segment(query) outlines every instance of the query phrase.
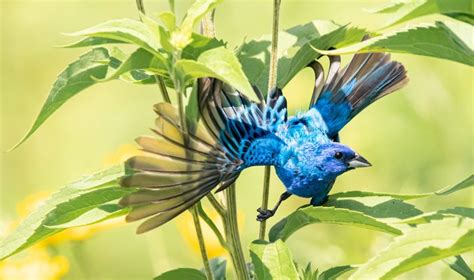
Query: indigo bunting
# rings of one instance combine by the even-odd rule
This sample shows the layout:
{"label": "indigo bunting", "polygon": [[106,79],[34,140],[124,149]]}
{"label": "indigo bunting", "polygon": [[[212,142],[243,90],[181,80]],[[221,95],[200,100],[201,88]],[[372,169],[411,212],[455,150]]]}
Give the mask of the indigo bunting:
{"label": "indigo bunting", "polygon": [[170,103],[159,103],[154,107],[158,116],[153,130],[158,137],[141,136],[136,141],[148,155],[132,157],[125,164],[127,173],[121,180],[121,186],[137,188],[137,191],[122,198],[120,204],[133,207],[126,220],[133,221],[147,218],[138,228],[137,233],[146,232],[167,222],[192,206],[215,188],[220,191],[234,183],[242,170],[253,166],[272,165],[286,189],[273,209],[258,209],[257,220],[265,220],[273,215],[282,201],[293,195],[309,198],[312,205],[324,204],[337,177],[352,169],[370,166],[369,162],[348,146],[340,143],[338,133],[352,118],[374,101],[402,87],[408,80],[403,65],[390,59],[389,55],[381,53],[356,54],[344,69],[339,70],[339,57],[330,57],[331,62],[326,80],[322,82],[324,73],[320,64],[316,61],[311,64],[316,76],[316,82],[309,110],[288,118],[286,100],[280,89],[271,90],[265,101],[261,93],[255,89],[260,102],[253,102],[246,96],[215,78],[202,78],[198,80],[198,99],[201,121],[198,125],[183,128],[176,110]]}

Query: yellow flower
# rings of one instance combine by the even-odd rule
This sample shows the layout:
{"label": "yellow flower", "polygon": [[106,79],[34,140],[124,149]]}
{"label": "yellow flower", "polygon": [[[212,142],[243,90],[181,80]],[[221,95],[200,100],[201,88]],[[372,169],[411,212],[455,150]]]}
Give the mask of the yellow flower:
{"label": "yellow flower", "polygon": [[11,280],[52,280],[61,279],[69,270],[69,261],[63,256],[50,256],[46,250],[44,249],[35,248],[28,251],[26,256],[19,258],[10,258],[0,262],[0,279]]}
{"label": "yellow flower", "polygon": [[104,158],[104,165],[106,166],[110,166],[123,163],[124,162],[132,156],[145,155],[146,153],[138,149],[138,147],[134,145],[130,144],[125,144],[120,146],[114,151],[114,152],[108,155]]}
{"label": "yellow flower", "polygon": [[[177,225],[180,232],[184,239],[188,245],[196,254],[200,255],[200,251],[199,244],[197,238],[193,220],[192,216],[188,211],[178,217],[177,221]],[[218,239],[210,227],[200,218],[201,227],[203,232],[204,240],[209,258],[226,255],[227,253],[225,249],[221,246]],[[210,212],[209,209],[204,209],[210,218],[215,224],[221,233],[224,235],[224,229],[223,225],[222,220],[216,211],[213,208]],[[239,212],[238,216],[239,224],[241,225],[243,220],[243,216]]]}

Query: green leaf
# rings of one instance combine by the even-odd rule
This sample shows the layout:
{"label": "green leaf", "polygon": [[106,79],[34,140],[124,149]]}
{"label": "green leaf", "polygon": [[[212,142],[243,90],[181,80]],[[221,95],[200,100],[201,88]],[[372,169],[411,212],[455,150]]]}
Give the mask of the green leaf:
{"label": "green leaf", "polygon": [[[366,32],[361,29],[344,27],[328,21],[317,20],[306,24],[293,27],[279,33],[278,76],[278,86],[282,88],[300,71],[304,68],[312,61],[320,57],[319,53],[309,46],[311,45],[316,46],[320,49],[328,49],[332,47],[340,47],[352,43],[359,42]],[[242,64],[245,73],[252,84],[257,86],[261,92],[266,94],[268,87],[268,81],[271,39],[271,36],[267,35],[259,39],[245,43],[239,48],[238,57]]]}
{"label": "green leaf", "polygon": [[473,66],[474,64],[474,55],[472,35],[474,31],[474,27],[468,24],[460,22],[453,23],[445,22],[437,22],[433,25],[424,24],[402,29],[369,39],[365,41],[342,48],[327,51],[318,47],[314,50],[327,55],[337,55],[368,52],[381,52],[406,53],[433,57],[450,60]]}
{"label": "green leaf", "polygon": [[[123,61],[117,69],[109,76],[99,81],[103,82],[119,78],[122,75],[129,72],[142,73],[147,75],[142,78],[148,78],[149,76],[142,71],[148,71],[156,74],[163,75],[167,75],[167,69],[163,61],[147,51],[145,49],[139,48]],[[137,70],[143,70],[139,72]]]}
{"label": "green leaf", "polygon": [[345,198],[334,198],[330,196],[325,206],[332,206],[338,208],[346,209],[359,212],[377,219],[393,218],[400,219],[406,219],[417,216],[423,213],[413,205],[390,197],[383,197],[379,196],[371,197]]}
{"label": "green leaf", "polygon": [[79,199],[83,195],[104,188],[110,188],[114,186],[118,186],[118,180],[123,174],[123,166],[116,166],[86,177],[76,182],[70,184],[61,189],[56,193],[51,196],[48,200],[32,213],[18,226],[12,234],[8,236],[0,242],[0,260],[4,259],[25,249],[50,236],[63,230],[63,229],[45,227],[45,222],[49,215],[56,216],[57,206],[61,205],[60,212],[64,211],[64,207],[68,201]]}
{"label": "green leaf", "polygon": [[253,96],[253,90],[242,70],[240,63],[231,51],[223,47],[219,47],[203,52],[199,57],[197,61],[188,60],[184,59],[177,61],[175,67],[184,77],[186,84],[192,84],[193,79],[203,77],[214,77],[223,81],[248,96]]}
{"label": "green leaf", "polygon": [[162,55],[158,52],[159,46],[159,39],[147,25],[139,21],[128,19],[119,19],[108,21],[90,28],[85,29],[77,32],[66,34],[72,36],[82,36],[117,40],[122,42],[134,44],[145,49],[150,52],[156,55],[160,56]]}
{"label": "green leaf", "polygon": [[345,265],[343,266],[339,266],[331,268],[321,273],[318,279],[319,280],[335,280],[340,276],[347,272],[352,270],[356,268],[356,266],[350,265]]}
{"label": "green leaf", "polygon": [[466,188],[474,186],[474,173],[467,178],[459,183],[453,186],[449,186],[435,192],[436,195],[442,195],[440,196],[448,195],[450,194]]}
{"label": "green leaf", "polygon": [[256,276],[258,280],[268,279],[272,279],[276,280],[281,279],[298,279],[298,275],[297,270],[293,262],[292,256],[290,251],[286,244],[283,241],[279,240],[273,243],[269,243],[258,239],[250,244],[250,253]]}
{"label": "green leaf", "polygon": [[403,234],[400,230],[384,222],[360,212],[350,210],[341,208],[329,207],[317,207],[309,206],[307,207],[298,209],[287,217],[280,221],[272,227],[269,233],[269,237],[270,241],[274,241],[278,239],[286,240],[295,232],[301,228],[310,224],[321,223],[345,225],[350,225],[388,233],[398,235]]}
{"label": "green leaf", "polygon": [[330,195],[330,199],[349,198],[372,197],[390,197],[396,199],[403,200],[407,200],[421,198],[429,197],[435,195],[443,196],[451,194],[464,189],[470,187],[474,186],[474,175],[471,175],[459,183],[452,186],[448,186],[437,191],[429,193],[417,194],[405,194],[385,193],[381,193],[361,191],[353,191],[341,192]]}
{"label": "green leaf", "polygon": [[[223,257],[218,257],[211,259],[209,262],[213,275],[215,280],[226,280],[226,268],[227,262],[225,258]],[[204,268],[200,270],[204,273]]]}
{"label": "green leaf", "polygon": [[439,210],[434,212],[424,213],[417,216],[411,217],[400,221],[400,223],[413,224],[419,224],[428,223],[434,220],[438,220],[443,219],[447,217],[464,217],[474,219],[474,208],[458,207],[454,207],[456,208],[451,208]]}
{"label": "green leaf", "polygon": [[159,17],[160,19],[163,23],[167,29],[167,30],[171,32],[175,30],[176,28],[176,18],[175,14],[169,11],[166,11],[161,13],[160,12]]}
{"label": "green leaf", "polygon": [[88,37],[81,39],[78,41],[65,45],[58,46],[58,47],[65,48],[73,48],[88,47],[101,45],[108,44],[121,44],[125,43],[125,42],[118,40],[105,38],[91,37]]}
{"label": "green leaf", "polygon": [[206,275],[199,270],[190,268],[180,268],[178,269],[172,270],[164,273],[152,279],[157,280],[174,280],[178,279],[201,280],[206,280]]}
{"label": "green leaf", "polygon": [[415,1],[400,3],[395,3],[384,9],[373,11],[377,13],[394,13],[394,17],[389,26],[402,23],[420,17],[435,14],[441,14],[471,23],[474,15],[472,5],[473,5],[471,0],[425,0],[423,1]]}
{"label": "green leaf", "polygon": [[43,222],[44,225],[51,228],[65,228],[90,224],[100,221],[117,213],[123,212],[123,208],[115,202],[117,200],[134,190],[121,188],[114,184],[112,186],[91,191],[80,195],[56,206],[47,216]]}
{"label": "green leaf", "polygon": [[474,273],[470,268],[462,257],[462,256],[458,255],[458,256],[447,258],[442,261],[449,265],[451,269],[452,269],[461,275],[466,279],[470,280],[474,279]]}
{"label": "green leaf", "polygon": [[202,18],[206,14],[215,8],[219,4],[223,1],[221,0],[196,0],[191,6],[188,10],[182,23],[180,27],[180,31],[184,36],[189,37],[191,36],[193,28]]}
{"label": "green leaf", "polygon": [[311,262],[309,262],[306,267],[306,268],[301,270],[300,276],[299,279],[304,280],[318,280],[319,272],[318,268],[314,271],[313,271]]}
{"label": "green leaf", "polygon": [[81,91],[98,82],[97,79],[101,79],[106,76],[109,66],[109,65],[103,61],[109,61],[109,54],[107,49],[103,48],[95,48],[84,54],[77,60],[69,65],[58,77],[51,90],[39,114],[34,123],[28,132],[11,150],[13,150],[29,138],[44,122],[52,114],[69,99]]}
{"label": "green leaf", "polygon": [[450,218],[418,226],[402,236],[396,238],[388,247],[366,263],[359,267],[358,270],[348,279],[390,279],[408,271],[448,257],[457,255],[474,249],[474,244],[472,241],[474,238],[473,219],[462,220]]}
{"label": "green leaf", "polygon": [[188,45],[182,50],[182,58],[185,59],[198,60],[199,56],[204,52],[212,49],[225,46],[224,42],[215,38],[211,38],[203,36],[199,34],[193,33],[192,38],[192,42]]}

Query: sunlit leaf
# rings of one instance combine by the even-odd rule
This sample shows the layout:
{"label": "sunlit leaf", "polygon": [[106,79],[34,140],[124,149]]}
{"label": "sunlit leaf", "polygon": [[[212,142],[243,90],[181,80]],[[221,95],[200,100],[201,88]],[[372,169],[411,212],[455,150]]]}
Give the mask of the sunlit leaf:
{"label": "sunlit leaf", "polygon": [[169,32],[174,31],[176,27],[176,18],[175,14],[169,11],[166,11],[161,13],[160,12],[159,17],[160,19],[163,23]]}
{"label": "sunlit leaf", "polygon": [[373,258],[358,268],[355,273],[351,275],[350,279],[391,279],[403,273],[411,270],[451,256],[454,256],[474,249],[474,228],[473,220],[469,219],[462,220],[451,218],[420,225],[408,232],[402,236],[398,237],[384,250],[380,252]]}
{"label": "sunlit leaf", "polygon": [[472,24],[474,16],[473,11],[473,4],[471,0],[424,0],[422,1],[409,1],[394,3],[389,6],[377,10],[373,10],[372,12],[379,13],[393,13],[393,18],[389,26],[402,23],[423,16],[435,14],[441,14],[463,21],[467,22]]}
{"label": "sunlit leaf", "polygon": [[180,31],[186,36],[191,36],[193,28],[202,18],[206,14],[215,8],[223,0],[196,0],[187,11],[184,19],[180,27]]}
{"label": "sunlit leaf", "polygon": [[117,69],[112,74],[101,81],[108,81],[117,78],[126,73],[139,70],[150,71],[150,72],[162,75],[166,75],[167,69],[163,61],[142,48],[139,48],[123,61]]}
{"label": "sunlit leaf", "polygon": [[473,37],[474,27],[468,24],[462,22],[450,23],[436,22],[434,25],[430,24],[424,24],[406,28],[375,37],[359,43],[334,50],[326,50],[316,47],[315,50],[321,53],[329,55],[336,55],[357,53],[370,52],[382,52],[405,53],[427,56],[455,61],[472,66],[474,65]]}
{"label": "sunlit leaf", "polygon": [[474,219],[474,208],[458,207],[443,209],[433,212],[425,213],[409,218],[400,221],[400,223],[413,224],[417,224],[428,223],[434,220],[439,220],[448,217],[464,217]]}
{"label": "sunlit leaf", "polygon": [[[104,188],[110,188],[114,186],[118,186],[118,180],[123,174],[123,170],[122,166],[116,166],[83,178],[68,185],[61,189],[47,200],[37,209],[32,213],[16,228],[12,234],[8,236],[0,242],[0,260],[4,259],[25,249],[50,236],[63,230],[60,228],[50,228],[45,226],[45,222],[49,215],[56,216],[55,212],[60,204],[61,206],[59,213],[64,213],[65,207],[68,201],[78,199],[85,194]],[[86,206],[87,202],[84,204],[75,206]],[[71,211],[75,210],[73,207]]]}
{"label": "sunlit leaf", "polygon": [[65,228],[85,225],[94,223],[121,212],[123,209],[117,202],[121,197],[131,192],[129,189],[121,188],[116,185],[112,185],[112,186],[91,191],[80,195],[56,206],[47,216],[43,222],[45,226],[53,228]]}
{"label": "sunlit leaf", "polygon": [[328,207],[317,207],[309,206],[297,210],[273,226],[269,233],[269,237],[270,241],[281,239],[285,240],[301,228],[311,224],[320,223],[346,225],[350,225],[397,235],[403,234],[400,229],[396,228],[389,224],[360,212],[350,210],[342,208]]}
{"label": "sunlit leaf", "polygon": [[254,97],[253,90],[246,77],[239,62],[234,54],[229,50],[223,47],[219,47],[203,52],[199,57],[197,61],[183,59],[178,61],[175,66],[185,77],[186,84],[190,84],[193,79],[203,77],[214,77],[219,79],[247,95],[247,96]]}
{"label": "sunlit leaf", "polygon": [[57,47],[66,48],[73,48],[88,47],[101,45],[108,44],[121,44],[125,43],[125,42],[118,40],[105,38],[95,37],[85,37],[87,38],[79,39],[81,40],[68,44],[59,46]]}
{"label": "sunlit leaf", "polygon": [[297,270],[293,262],[292,256],[290,251],[286,244],[283,241],[279,240],[273,243],[269,243],[258,239],[250,244],[250,254],[257,278],[258,279],[273,279],[277,280],[288,279],[298,279],[298,275]]}
{"label": "sunlit leaf", "polygon": [[16,148],[30,137],[44,122],[48,118],[69,99],[78,93],[96,83],[97,83],[97,79],[103,79],[106,75],[109,67],[108,63],[109,59],[109,54],[107,49],[103,48],[95,48],[84,54],[77,60],[72,63],[59,75],[50,92],[40,112],[32,126],[28,132],[12,149]]}
{"label": "sunlit leaf", "polygon": [[139,46],[156,55],[161,55],[158,53],[159,45],[159,39],[150,29],[147,25],[139,21],[128,19],[117,19],[109,21],[100,24],[77,32],[66,34],[72,36],[80,36],[100,38],[111,39],[133,44]]}
{"label": "sunlit leaf", "polygon": [[152,279],[157,280],[175,280],[179,279],[206,280],[206,277],[204,273],[199,270],[190,268],[181,268],[173,270],[164,273]]}
{"label": "sunlit leaf", "polygon": [[464,189],[470,187],[474,186],[474,175],[470,175],[470,176],[458,183],[454,185],[446,187],[434,192],[429,193],[415,194],[408,194],[386,193],[382,193],[362,191],[352,191],[342,192],[331,194],[330,199],[345,198],[375,197],[390,197],[395,199],[404,200],[408,200],[433,196],[435,195],[442,196],[448,195]]}

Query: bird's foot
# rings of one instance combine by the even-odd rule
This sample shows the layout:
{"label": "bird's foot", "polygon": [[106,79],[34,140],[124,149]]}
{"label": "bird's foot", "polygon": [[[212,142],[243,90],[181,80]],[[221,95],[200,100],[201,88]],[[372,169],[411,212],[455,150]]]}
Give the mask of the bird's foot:
{"label": "bird's foot", "polygon": [[257,211],[259,214],[257,216],[257,221],[261,222],[266,220],[271,217],[275,214],[275,212],[269,209],[266,209],[258,208]]}

